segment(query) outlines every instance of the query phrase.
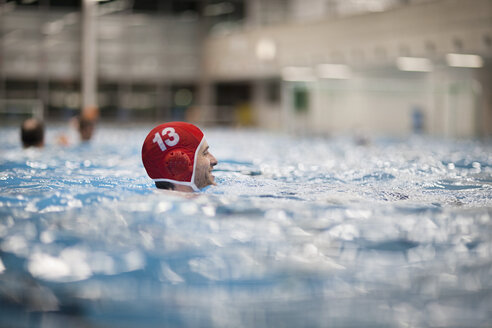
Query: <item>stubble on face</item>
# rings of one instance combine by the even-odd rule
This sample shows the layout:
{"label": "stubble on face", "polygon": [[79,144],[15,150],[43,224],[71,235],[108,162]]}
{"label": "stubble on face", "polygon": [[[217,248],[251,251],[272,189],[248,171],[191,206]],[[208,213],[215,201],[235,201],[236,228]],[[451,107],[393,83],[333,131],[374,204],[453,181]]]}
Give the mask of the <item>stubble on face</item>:
{"label": "stubble on face", "polygon": [[195,177],[195,185],[200,189],[210,185],[216,185],[214,176],[212,174],[213,167],[217,164],[217,161],[213,155],[209,152],[208,148],[209,148],[208,144],[205,140],[200,148],[197,159]]}

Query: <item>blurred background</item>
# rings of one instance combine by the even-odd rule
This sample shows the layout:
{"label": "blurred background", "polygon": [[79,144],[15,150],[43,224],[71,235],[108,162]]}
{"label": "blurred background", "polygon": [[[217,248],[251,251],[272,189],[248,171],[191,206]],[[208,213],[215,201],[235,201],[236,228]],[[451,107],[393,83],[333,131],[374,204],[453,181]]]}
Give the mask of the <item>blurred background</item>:
{"label": "blurred background", "polygon": [[185,120],[208,126],[242,126],[304,134],[374,134],[402,136],[417,133],[448,137],[491,137],[492,130],[492,0],[118,0],[106,1],[82,0],[0,0],[0,119],[3,124],[17,124],[23,117],[33,115],[51,122],[64,122],[81,111],[98,108],[101,122],[129,123]]}

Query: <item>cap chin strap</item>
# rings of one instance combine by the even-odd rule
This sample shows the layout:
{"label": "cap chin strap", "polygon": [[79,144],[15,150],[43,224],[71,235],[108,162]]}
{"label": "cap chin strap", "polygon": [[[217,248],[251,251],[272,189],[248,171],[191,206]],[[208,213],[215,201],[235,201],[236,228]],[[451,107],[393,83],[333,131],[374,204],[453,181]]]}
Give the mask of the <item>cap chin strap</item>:
{"label": "cap chin strap", "polygon": [[169,182],[173,184],[175,184],[187,186],[192,188],[194,192],[199,192],[200,190],[195,184],[194,182],[179,181],[171,179],[153,179],[154,182]]}
{"label": "cap chin strap", "polygon": [[176,181],[178,180],[160,178],[158,179],[153,179],[154,182],[169,182],[175,184],[187,186],[192,188],[194,192],[199,192],[200,190],[196,185],[194,181],[195,181],[195,172],[198,155],[200,149],[205,139],[203,136],[200,142],[195,151],[194,158],[193,166],[193,170],[192,174],[191,181]]}

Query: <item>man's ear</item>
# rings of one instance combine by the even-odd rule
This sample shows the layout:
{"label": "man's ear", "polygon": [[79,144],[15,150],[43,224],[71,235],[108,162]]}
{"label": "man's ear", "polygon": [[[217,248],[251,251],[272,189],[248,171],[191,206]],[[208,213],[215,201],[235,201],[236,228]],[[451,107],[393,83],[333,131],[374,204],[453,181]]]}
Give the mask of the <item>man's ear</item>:
{"label": "man's ear", "polygon": [[181,180],[185,179],[188,174],[193,170],[192,162],[186,153],[186,152],[181,149],[172,149],[165,155],[164,162],[168,170],[171,174],[174,180]]}

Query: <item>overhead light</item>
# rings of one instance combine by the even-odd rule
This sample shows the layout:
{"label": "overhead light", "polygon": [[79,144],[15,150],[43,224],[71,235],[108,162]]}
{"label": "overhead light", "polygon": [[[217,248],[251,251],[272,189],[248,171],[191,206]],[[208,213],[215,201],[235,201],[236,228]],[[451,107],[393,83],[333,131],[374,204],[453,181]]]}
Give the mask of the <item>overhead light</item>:
{"label": "overhead light", "polygon": [[415,57],[400,57],[398,58],[397,59],[397,66],[399,70],[405,71],[428,72],[432,71],[432,63],[429,59],[425,58]]}
{"label": "overhead light", "polygon": [[57,20],[55,21],[54,21],[43,24],[42,28],[42,32],[47,35],[54,35],[59,33],[63,30],[64,24],[63,20]]}
{"label": "overhead light", "polygon": [[79,18],[79,14],[75,12],[74,12],[66,14],[63,18],[63,21],[64,25],[71,25],[77,23],[77,22]]}
{"label": "overhead light", "polygon": [[318,77],[326,79],[347,79],[351,78],[352,74],[350,67],[346,65],[338,64],[322,64],[317,66],[317,73]]}
{"label": "overhead light", "polygon": [[483,66],[483,61],[482,57],[478,55],[450,53],[446,55],[446,60],[449,66],[456,67],[479,68]]}
{"label": "overhead light", "polygon": [[108,40],[115,39],[121,36],[123,32],[121,25],[119,25],[101,24],[99,31],[99,38],[101,39]]}
{"label": "overhead light", "polygon": [[276,54],[276,45],[274,41],[270,39],[266,38],[264,38],[259,40],[256,46],[256,55],[258,59],[265,61],[272,60],[275,58]]}
{"label": "overhead light", "polygon": [[288,81],[303,81],[307,82],[310,81],[314,81],[317,79],[316,78],[311,67],[289,66],[291,67],[284,67],[282,70],[282,76],[283,80]]}
{"label": "overhead light", "polygon": [[204,10],[204,15],[207,16],[218,16],[233,13],[235,9],[233,4],[229,2],[222,2],[220,3],[207,5]]}

